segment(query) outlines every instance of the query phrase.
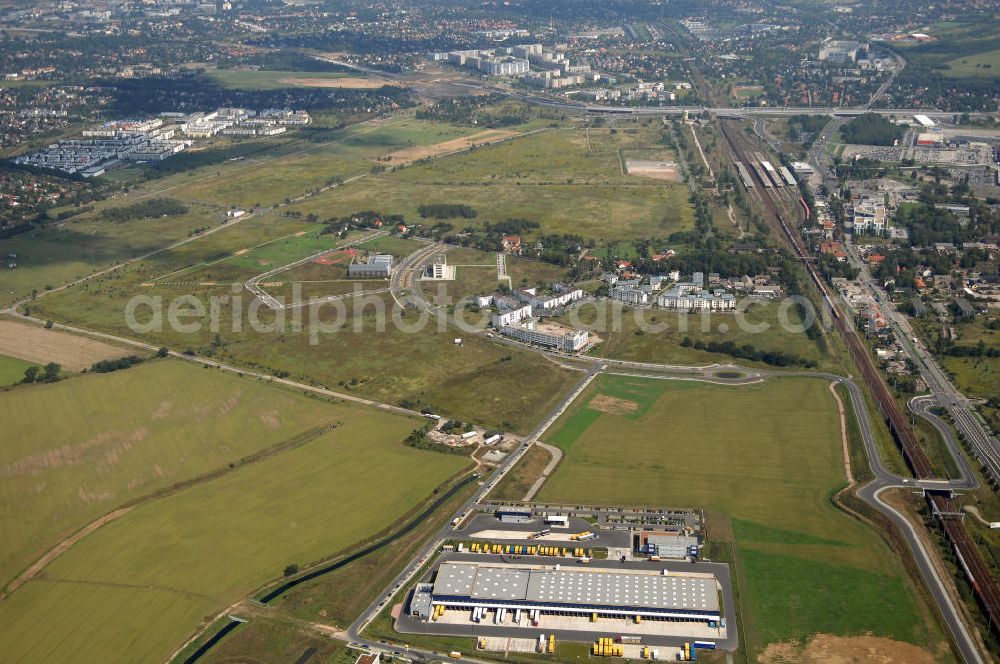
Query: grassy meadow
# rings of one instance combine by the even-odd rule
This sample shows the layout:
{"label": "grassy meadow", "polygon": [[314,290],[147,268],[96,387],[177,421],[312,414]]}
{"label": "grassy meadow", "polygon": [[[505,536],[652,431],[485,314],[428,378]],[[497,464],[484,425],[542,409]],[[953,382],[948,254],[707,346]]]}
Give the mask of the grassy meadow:
{"label": "grassy meadow", "polygon": [[5,584],[59,541],[100,516],[128,502],[235,462],[248,455],[281,443],[314,428],[334,422],[337,416],[326,404],[252,380],[205,369],[186,362],[162,360],[145,363],[124,371],[88,375],[52,384],[26,386],[0,393],[0,418],[4,423],[5,443],[0,449],[0,537],[5,544],[0,551],[0,580]]}
{"label": "grassy meadow", "polygon": [[0,387],[6,387],[17,383],[23,379],[25,371],[32,363],[16,358],[4,355],[0,355]]}
{"label": "grassy meadow", "polygon": [[654,145],[658,135],[651,127],[638,127],[612,134],[608,128],[562,128],[550,129],[465,153],[382,173],[315,196],[292,207],[305,213],[342,215],[371,208],[374,200],[381,212],[401,214],[410,219],[418,218],[417,207],[430,203],[464,203],[478,210],[477,218],[457,220],[458,227],[521,217],[542,223],[541,233],[566,233],[606,241],[667,234],[692,227],[693,219],[685,185],[624,175],[620,152],[627,147]]}
{"label": "grassy meadow", "polygon": [[554,427],[545,440],[564,449],[564,459],[538,495],[541,501],[587,501],[601,504],[697,506],[710,512],[709,530],[724,531],[731,525],[746,633],[752,654],[772,642],[806,639],[816,632],[844,635],[872,633],[937,649],[942,639],[894,555],[873,531],[835,508],[829,497],[845,484],[837,409],[824,381],[798,378],[772,379],[761,385],[738,387],[601,375]]}
{"label": "grassy meadow", "polygon": [[[337,424],[332,430],[232,472],[142,505],[83,539],[54,561],[41,574],[0,603],[0,635],[9,661],[161,661],[222,609],[278,576],[285,565],[304,564],[330,556],[382,531],[427,499],[434,489],[468,465],[468,458],[412,449],[401,442],[420,422],[415,419],[365,407],[315,402],[325,419]],[[52,624],[60,625],[57,638],[53,638]]]}

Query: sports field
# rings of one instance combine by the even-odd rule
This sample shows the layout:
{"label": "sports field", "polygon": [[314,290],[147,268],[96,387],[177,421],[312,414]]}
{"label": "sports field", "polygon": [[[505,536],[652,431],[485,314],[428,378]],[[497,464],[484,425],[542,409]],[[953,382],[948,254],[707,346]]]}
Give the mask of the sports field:
{"label": "sports field", "polygon": [[198,367],[187,362],[158,360],[108,374],[91,374],[52,384],[28,386],[0,394],[0,419],[4,424],[4,444],[0,449],[0,530],[5,545],[0,549],[0,580],[5,584],[52,546],[98,517],[134,499],[218,468],[337,419],[327,405],[256,381]]}
{"label": "sports field", "polygon": [[[415,419],[370,408],[314,401],[256,384],[268,397],[238,419],[264,434],[275,435],[269,421],[283,416],[275,410],[284,397],[319,410],[319,420],[336,423],[333,429],[259,461],[239,467],[212,480],[144,504],[86,537],[49,565],[41,574],[0,603],[0,637],[7,661],[163,661],[204,622],[266,582],[281,576],[281,570],[291,562],[303,565],[331,555],[390,526],[429,497],[433,490],[468,464],[467,458],[416,450],[401,442],[420,423]],[[226,412],[227,402],[208,403],[198,424],[200,433],[214,416],[236,413],[237,404]],[[195,436],[189,455],[213,441],[211,433]],[[235,453],[239,439],[226,441]],[[258,434],[244,433],[241,438],[259,439]],[[59,625],[58,638],[53,638],[53,625]],[[173,442],[176,451],[184,442]]]}
{"label": "sports field", "polygon": [[873,531],[835,508],[829,496],[845,484],[837,409],[824,381],[801,378],[772,379],[761,385],[738,387],[604,375],[599,377],[545,438],[563,449],[566,456],[539,494],[540,501],[582,501],[604,504],[690,506],[709,510],[709,526],[717,538],[735,540],[739,589],[751,654],[774,642],[806,639],[813,634],[858,635],[868,632],[936,649],[942,639],[893,554]]}

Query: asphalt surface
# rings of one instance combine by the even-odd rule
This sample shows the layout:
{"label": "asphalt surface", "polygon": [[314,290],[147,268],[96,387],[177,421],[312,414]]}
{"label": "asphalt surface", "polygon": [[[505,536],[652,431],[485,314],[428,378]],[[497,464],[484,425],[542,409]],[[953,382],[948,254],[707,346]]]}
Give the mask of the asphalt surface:
{"label": "asphalt surface", "polygon": [[[685,379],[736,385],[758,382],[769,377],[802,376],[824,379],[842,384],[847,388],[874,479],[857,491],[859,497],[890,520],[899,529],[913,556],[918,570],[937,606],[963,660],[972,664],[983,661],[976,641],[967,628],[957,607],[947,589],[949,581],[941,578],[933,561],[938,552],[928,549],[910,521],[881,497],[886,490],[927,488],[962,490],[978,486],[967,465],[959,462],[962,457],[952,436],[945,439],[958,464],[962,477],[921,483],[895,474],[886,468],[882,462],[866,402],[858,385],[849,378],[824,372],[776,372],[746,368],[738,365],[709,365],[700,367],[619,361],[608,358],[580,357],[545,351],[537,351],[552,357],[558,357],[591,366],[585,377],[577,387],[533,433],[519,450],[519,454],[511,454],[470,503],[487,494],[523,453],[567,407],[599,372],[623,373],[668,379]],[[360,633],[377,612],[370,609],[348,630],[351,637],[360,641]],[[411,288],[411,301],[433,314],[435,310],[425,299],[419,288]],[[936,428],[943,424],[920,407],[916,414],[927,417]],[[424,560],[429,559],[438,543],[437,539],[425,548]],[[737,378],[720,378],[719,374],[738,374]],[[497,342],[521,345],[498,337]],[[405,578],[404,584],[411,579],[414,569]]]}
{"label": "asphalt surface", "polygon": [[[591,642],[602,636],[615,633],[615,627],[609,626],[600,629],[601,622],[596,623],[594,630],[573,630],[511,625],[504,626],[496,625],[489,621],[479,623],[449,624],[422,621],[411,617],[403,611],[396,623],[398,631],[405,633],[475,637],[480,636],[523,638],[536,638],[541,631],[555,635],[557,641]],[[634,561],[623,564],[613,560],[592,560],[587,567],[601,569],[657,570],[666,569],[672,572],[705,573],[714,575],[722,587],[723,615],[727,617],[727,638],[708,638],[715,641],[720,649],[733,650],[738,646],[737,628],[733,618],[736,614],[729,565],[721,563],[703,562],[664,561],[653,563],[642,561]],[[446,553],[441,556],[442,562],[448,560],[513,563],[529,565],[551,565],[560,561],[573,563],[572,559],[557,559],[541,556],[519,556],[515,558],[491,555]],[[693,637],[642,635],[642,645],[679,646],[691,641]],[[429,580],[430,572],[422,580]]]}
{"label": "asphalt surface", "polygon": [[[987,474],[996,482],[1000,483],[1000,442],[977,417],[972,404],[952,383],[939,366],[934,358],[917,339],[906,317],[891,305],[888,295],[873,277],[866,263],[862,260],[852,243],[846,242],[850,263],[859,270],[859,278],[875,299],[880,311],[892,330],[895,337],[927,386],[934,401],[948,412],[957,429],[968,443],[975,457],[985,466]],[[965,460],[959,448],[950,446],[957,463]],[[920,414],[927,417],[927,408],[936,405],[927,401],[923,402]],[[954,438],[950,435],[945,437],[946,442]]]}

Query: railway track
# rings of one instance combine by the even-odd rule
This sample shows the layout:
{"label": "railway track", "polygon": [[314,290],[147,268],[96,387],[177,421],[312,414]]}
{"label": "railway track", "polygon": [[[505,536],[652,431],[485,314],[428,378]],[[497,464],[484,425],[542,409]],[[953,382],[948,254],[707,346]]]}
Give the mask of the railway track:
{"label": "railway track", "polygon": [[[765,217],[783,242],[803,264],[812,282],[820,293],[838,334],[842,337],[874,401],[894,436],[909,467],[917,479],[935,479],[932,464],[917,440],[908,419],[886,385],[851,320],[838,307],[830,291],[802,246],[796,233],[786,220],[771,194],[771,188],[758,185],[759,199],[766,212]],[[1000,592],[990,570],[965,527],[949,496],[930,492],[927,499],[934,515],[938,518],[947,537],[953,546],[960,565],[967,576],[992,628],[1000,631]],[[744,140],[731,125],[730,121],[720,120],[720,126],[733,155],[734,160],[745,164],[754,162],[757,156],[743,147]]]}

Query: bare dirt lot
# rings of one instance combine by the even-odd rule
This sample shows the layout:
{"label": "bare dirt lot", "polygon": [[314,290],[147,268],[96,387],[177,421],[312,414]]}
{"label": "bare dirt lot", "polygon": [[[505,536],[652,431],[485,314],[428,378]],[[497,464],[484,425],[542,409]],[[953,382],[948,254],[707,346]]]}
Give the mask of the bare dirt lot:
{"label": "bare dirt lot", "polygon": [[598,393],[589,403],[589,408],[611,414],[622,414],[635,412],[638,408],[638,404],[632,401]]}
{"label": "bare dirt lot", "polygon": [[475,144],[481,144],[493,142],[515,135],[517,133],[501,130],[488,130],[471,135],[431,145],[409,147],[393,152],[388,155],[390,162],[408,162],[466,149]]}
{"label": "bare dirt lot", "polygon": [[391,81],[375,78],[365,78],[347,77],[331,79],[323,78],[294,77],[279,80],[281,83],[293,86],[310,87],[356,89],[373,89],[382,87],[388,85],[397,85]]}
{"label": "bare dirt lot", "polygon": [[635,160],[628,160],[626,163],[626,171],[631,175],[676,182],[680,181],[680,176],[676,163],[667,161]]}
{"label": "bare dirt lot", "polygon": [[784,664],[788,663],[819,664],[932,664],[936,659],[930,652],[913,645],[885,638],[870,636],[848,637],[840,637],[823,634],[818,634],[803,648],[797,643],[781,643],[771,644],[757,659],[762,664]]}
{"label": "bare dirt lot", "polygon": [[0,319],[0,354],[7,355],[43,365],[50,362],[56,362],[69,371],[79,371],[101,360],[122,357],[131,353],[124,349],[96,340],[57,330],[42,327],[9,319]]}

